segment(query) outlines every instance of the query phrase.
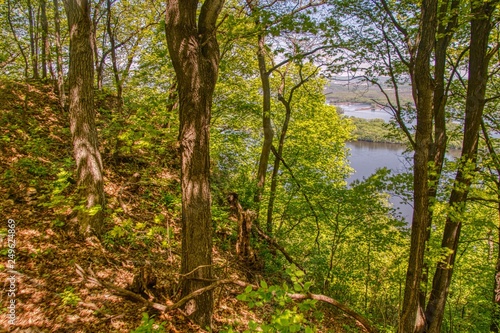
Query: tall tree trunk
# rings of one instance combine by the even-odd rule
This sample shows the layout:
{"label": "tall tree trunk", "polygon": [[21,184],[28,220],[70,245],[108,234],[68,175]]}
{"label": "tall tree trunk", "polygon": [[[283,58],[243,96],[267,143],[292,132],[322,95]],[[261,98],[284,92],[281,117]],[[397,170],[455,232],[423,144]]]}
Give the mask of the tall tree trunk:
{"label": "tall tree trunk", "polygon": [[103,33],[102,48],[102,58],[99,58],[98,46],[97,39],[97,34],[98,26],[99,22],[102,17],[101,11],[101,7],[104,1],[105,0],[100,0],[95,3],[93,13],[91,17],[92,19],[92,39],[91,43],[94,57],[94,64],[97,78],[96,82],[98,90],[102,90],[103,86],[104,66],[106,54],[105,52],[106,38],[106,33]]}
{"label": "tall tree trunk", "polygon": [[56,45],[56,54],[57,80],[57,84],[59,99],[59,103],[64,110],[65,104],[65,98],[64,79],[63,64],[62,53],[61,34],[60,23],[59,8],[59,4],[58,0],[53,0],[54,12],[55,37]]}
{"label": "tall tree trunk", "polygon": [[25,67],[24,68],[24,75],[26,79],[28,79],[29,67],[29,62],[28,57],[25,52],[23,47],[18,37],[12,21],[11,10],[12,10],[11,1],[12,0],[7,0],[7,19],[12,33],[15,41],[17,45],[24,60]]}
{"label": "tall tree trunk", "polygon": [[[198,19],[196,19],[199,0],[172,0],[167,2],[166,19],[166,33],[168,48],[177,77],[178,87],[180,119],[181,180],[182,196],[182,251],[181,272],[184,278],[182,282],[182,296],[187,295],[200,288],[207,286],[212,278],[212,239],[211,202],[209,179],[210,168],[209,147],[209,133],[212,99],[217,79],[220,56],[216,35],[216,22],[223,5],[224,0],[206,0],[202,5]],[[213,309],[213,295],[211,291],[200,295],[189,301],[185,308],[186,313],[203,328],[210,327]]]}
{"label": "tall tree trunk", "polygon": [[[273,229],[273,220],[274,204],[276,196],[279,170],[280,166],[280,159],[275,157],[271,179],[271,183],[270,194],[268,205],[266,227],[266,231],[268,235],[272,235]],[[285,119],[283,123],[279,139],[279,143],[277,152],[279,156],[283,156],[284,141],[286,136],[291,115],[291,107],[289,102],[280,96],[280,100],[285,107]]]}
{"label": "tall tree trunk", "polygon": [[[492,317],[492,322],[489,330],[496,333],[500,332],[500,279],[500,246],[497,253],[497,258],[495,268],[494,284],[493,295],[493,303],[494,305]],[[498,213],[498,222],[497,241],[500,245],[500,179],[499,177],[497,185],[497,189],[498,193],[497,198],[499,202],[497,209]],[[500,177],[500,169],[497,169],[497,173],[498,173]]]}
{"label": "tall tree trunk", "polygon": [[49,56],[50,48],[48,37],[48,22],[46,10],[47,5],[46,4],[46,0],[40,0],[41,15],[40,15],[42,31],[42,52],[41,56],[42,68],[42,79],[47,79],[48,67]]}
{"label": "tall tree trunk", "polygon": [[81,194],[81,198],[85,200],[85,208],[79,212],[80,231],[87,236],[91,232],[98,235],[102,232],[105,202],[102,171],[103,167],[98,145],[97,130],[95,124],[93,78],[94,73],[93,60],[93,54],[91,44],[91,34],[90,5],[88,0],[63,0],[68,18],[70,37],[69,93],[69,104],[70,126],[72,135],[74,154],[77,167],[78,186]]}
{"label": "tall tree trunk", "polygon": [[111,52],[112,66],[114,77],[115,84],[117,92],[118,106],[117,110],[119,114],[121,114],[123,105],[123,101],[122,96],[123,93],[122,82],[120,78],[117,62],[116,49],[116,42],[113,31],[111,23],[112,12],[111,9],[111,0],[106,0],[107,17],[106,21],[106,25],[107,31],[110,41]]}
{"label": "tall tree trunk", "polygon": [[37,51],[35,45],[34,23],[33,8],[31,1],[32,0],[28,0],[27,5],[28,3],[28,12],[29,26],[30,48],[30,53],[31,63],[33,74],[33,78],[35,79],[39,79],[38,65],[37,56]]}
{"label": "tall tree trunk", "polygon": [[462,224],[461,214],[464,210],[471,183],[471,179],[476,167],[479,130],[482,118],[485,102],[486,85],[488,77],[488,67],[489,63],[488,48],[489,35],[492,28],[491,17],[499,0],[489,2],[471,2],[471,12],[472,16],[471,27],[471,36],[469,64],[469,73],[465,111],[464,135],[461,158],[454,185],[449,201],[451,211],[447,217],[441,247],[445,249],[447,254],[444,260],[438,263],[434,277],[432,289],[426,312],[426,317],[429,326],[428,333],[439,333],[441,329],[449,288],[451,281]]}
{"label": "tall tree trunk", "polygon": [[[282,81],[278,93],[278,98],[279,100],[285,108],[285,118],[280,132],[278,148],[277,152],[279,156],[283,157],[283,152],[285,140],[287,133],[292,111],[291,104],[293,98],[294,92],[309,80],[309,77],[305,78],[302,78],[302,73],[300,73],[301,77],[300,81],[290,89],[290,92],[288,98],[284,97],[286,73],[286,69],[285,72],[282,76]],[[272,236],[273,228],[273,220],[274,204],[276,196],[278,180],[278,175],[281,162],[279,158],[275,158],[271,179],[270,195],[268,205],[266,227],[267,234]]]}
{"label": "tall tree trunk", "polygon": [[258,35],[258,50],[257,55],[260,75],[262,86],[262,95],[263,99],[262,110],[262,120],[264,137],[257,174],[257,183],[254,197],[255,209],[257,213],[256,224],[259,227],[259,208],[262,198],[264,190],[269,158],[274,134],[271,122],[271,101],[270,74],[267,70],[266,60],[265,56],[266,50],[265,39],[264,35]]}
{"label": "tall tree trunk", "polygon": [[411,77],[415,93],[414,98],[416,103],[417,113],[417,121],[414,160],[414,202],[413,221],[411,231],[411,239],[409,263],[406,276],[406,282],[402,312],[398,329],[399,333],[421,332],[425,325],[422,306],[420,302],[420,291],[423,271],[424,257],[429,219],[429,186],[428,182],[429,178],[428,165],[430,154],[432,131],[432,115],[433,87],[430,75],[430,63],[431,55],[434,45],[437,20],[437,0],[423,0],[422,4],[419,34],[417,38],[418,43],[415,47],[416,54],[411,61]]}
{"label": "tall tree trunk", "polygon": [[[496,333],[500,332],[500,247],[498,247],[496,260],[493,289],[493,307],[491,320],[490,331]],[[487,147],[494,164],[497,174],[496,184],[498,205],[497,206],[497,225],[498,227],[496,232],[497,236],[497,244],[500,244],[500,159],[494,148],[484,122],[482,120],[481,126]],[[492,233],[489,236],[490,249],[489,254],[490,259],[494,248],[493,244]]]}
{"label": "tall tree trunk", "polygon": [[[429,202],[432,203],[437,195],[440,179],[445,157],[447,144],[446,121],[445,107],[447,103],[448,95],[447,80],[445,80],[445,74],[447,58],[447,51],[455,30],[458,23],[458,17],[460,0],[447,0],[440,3],[438,11],[438,23],[437,38],[435,46],[434,59],[434,86],[433,105],[434,127],[434,139],[429,158],[432,166],[432,171],[429,175]],[[425,307],[427,296],[427,287],[429,279],[429,266],[424,262],[422,281],[422,285],[425,289],[421,289],[420,302],[421,306]],[[433,215],[431,209],[429,213],[426,242],[430,240]],[[451,76],[448,80],[452,80]]]}

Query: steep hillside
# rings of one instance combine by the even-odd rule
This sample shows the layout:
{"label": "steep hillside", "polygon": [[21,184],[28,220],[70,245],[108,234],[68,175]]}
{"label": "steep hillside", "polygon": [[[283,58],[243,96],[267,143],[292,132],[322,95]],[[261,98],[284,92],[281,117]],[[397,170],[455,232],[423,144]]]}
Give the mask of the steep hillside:
{"label": "steep hillside", "polygon": [[[180,309],[160,312],[146,305],[144,299],[160,304],[171,304],[179,299],[180,232],[179,228],[180,206],[179,180],[177,166],[176,129],[148,124],[147,117],[134,110],[128,110],[126,115],[114,114],[114,97],[107,95],[99,96],[97,102],[99,131],[105,167],[105,187],[107,202],[106,232],[102,240],[75,235],[75,189],[74,170],[67,113],[60,106],[50,86],[37,83],[4,82],[0,84],[0,209],[1,220],[0,277],[5,283],[0,306],[0,329],[4,331],[28,332],[129,332],[136,328],[156,325],[157,329],[144,330],[139,332],[162,332],[158,325],[161,321],[166,332],[203,332],[188,320]],[[234,254],[236,227],[227,217],[228,207],[221,206],[218,215],[225,219],[224,228],[218,227],[214,240],[214,271],[218,279],[246,280],[253,283],[262,278],[281,285],[285,272],[268,277],[263,269],[250,273]],[[224,285],[216,290],[214,322],[216,332],[231,324],[238,331],[246,330],[251,319],[260,322],[273,310],[269,304],[252,311],[235,297],[244,290],[238,285]],[[326,307],[322,309],[324,319],[317,327],[326,327],[335,332],[356,330],[356,322]],[[9,325],[9,318],[15,318],[15,326]]]}

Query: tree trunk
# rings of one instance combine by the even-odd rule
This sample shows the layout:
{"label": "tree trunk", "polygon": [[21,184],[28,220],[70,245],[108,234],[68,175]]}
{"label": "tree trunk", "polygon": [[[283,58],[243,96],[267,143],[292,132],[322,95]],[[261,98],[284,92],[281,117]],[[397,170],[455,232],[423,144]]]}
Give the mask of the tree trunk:
{"label": "tree trunk", "polygon": [[431,54],[434,46],[437,18],[437,0],[424,0],[422,3],[419,36],[415,39],[419,42],[415,47],[416,52],[411,61],[411,77],[415,93],[414,98],[416,103],[417,113],[417,121],[414,160],[414,204],[409,263],[407,271],[404,298],[401,317],[398,329],[399,333],[421,332],[425,325],[422,306],[420,302],[420,291],[423,271],[424,257],[429,219],[429,182],[428,164],[430,153],[432,130],[432,113],[433,87],[430,75],[430,64]]}
{"label": "tree trunk", "polygon": [[441,247],[447,251],[446,258],[437,265],[433,281],[432,290],[426,312],[429,333],[439,333],[444,315],[446,301],[451,281],[462,224],[460,215],[464,210],[471,182],[472,174],[475,173],[480,125],[484,108],[489,59],[488,54],[488,43],[490,32],[492,28],[491,19],[492,14],[499,0],[484,3],[472,2],[471,7],[472,18],[471,25],[471,36],[469,66],[469,74],[465,112],[464,137],[463,141],[461,159],[449,201],[451,211],[447,216]]}
{"label": "tree trunk", "polygon": [[236,244],[236,252],[241,262],[249,268],[252,268],[256,261],[255,255],[251,247],[251,238],[252,222],[254,218],[254,214],[250,210],[244,211],[239,201],[237,193],[230,193],[228,196],[228,202],[231,208],[231,218],[236,221],[238,225],[238,236]]}
{"label": "tree trunk", "polygon": [[[500,332],[500,246],[497,250],[493,289],[493,305],[490,331],[496,333]],[[498,227],[496,231],[497,237],[497,244],[500,244],[500,158],[496,153],[485,125],[484,121],[482,121],[481,126],[487,147],[496,169],[498,177],[496,181],[498,206],[497,207],[497,215]],[[493,233],[492,230],[489,234],[489,240],[490,248],[488,254],[490,260],[494,250],[493,237]]]}
{"label": "tree trunk", "polygon": [[[494,306],[492,316],[492,322],[489,330],[496,333],[500,332],[500,314],[499,316],[500,308],[500,246],[497,253],[495,269],[494,283],[493,294],[493,302]],[[497,197],[499,201],[498,208],[497,207],[498,215],[499,227],[497,233],[497,241],[500,245],[500,178],[499,179],[497,185],[497,189],[498,193]],[[500,169],[497,169],[497,173],[498,173],[500,177]]]}
{"label": "tree trunk", "polygon": [[106,39],[106,33],[103,33],[102,48],[101,52],[102,56],[100,59],[99,56],[97,38],[97,34],[98,26],[99,22],[102,17],[101,13],[101,6],[104,0],[100,0],[95,3],[93,13],[91,17],[92,19],[92,35],[91,42],[94,58],[94,64],[96,72],[96,80],[97,90],[102,90],[103,86],[104,64],[106,55],[105,51]]}
{"label": "tree trunk", "polygon": [[62,52],[61,35],[60,22],[59,9],[59,5],[58,0],[53,0],[54,12],[55,35],[56,47],[56,51],[57,83],[59,99],[59,103],[64,110],[65,104],[65,99],[64,78],[63,65]]}
{"label": "tree trunk", "polygon": [[[182,197],[182,250],[181,273],[184,278],[182,282],[182,296],[186,296],[196,290],[207,286],[212,278],[212,239],[211,202],[209,180],[210,165],[209,150],[209,132],[212,98],[217,79],[220,56],[216,35],[216,22],[223,5],[224,0],[206,0],[202,6],[197,20],[198,0],[172,0],[167,2],[166,19],[166,37],[169,51],[177,78],[178,86],[180,121],[181,179]],[[213,293],[209,291],[194,298],[187,303],[185,311],[193,320],[203,328],[210,328],[213,309]]]}
{"label": "tree trunk", "polygon": [[[447,144],[446,121],[445,107],[447,103],[448,95],[447,81],[445,79],[445,73],[447,58],[447,50],[451,41],[458,22],[458,17],[460,0],[443,1],[439,6],[438,19],[437,37],[434,54],[434,86],[433,105],[434,127],[434,139],[429,157],[430,159],[432,171],[429,176],[429,202],[433,202],[437,195],[440,179],[445,157]],[[420,301],[421,306],[425,307],[427,296],[427,289],[429,278],[429,266],[424,262],[422,281],[422,285],[424,289],[421,290]],[[426,242],[428,242],[431,236],[431,228],[433,216],[431,208],[429,215],[427,230]],[[449,80],[453,79],[450,76]]]}
{"label": "tree trunk", "polygon": [[265,185],[265,181],[274,133],[272,128],[271,119],[271,99],[270,80],[269,78],[270,74],[267,70],[265,55],[265,37],[262,35],[258,35],[258,51],[257,55],[259,67],[259,71],[262,85],[262,95],[263,99],[262,116],[264,139],[261,152],[257,174],[257,183],[254,197],[255,209],[257,213],[256,223],[259,227],[259,212]]}
{"label": "tree trunk", "polygon": [[31,1],[32,0],[28,0],[27,4],[28,6],[29,31],[30,43],[30,53],[31,63],[33,74],[33,78],[35,79],[39,79],[37,52],[35,45],[34,22],[33,11],[33,7]]}
{"label": "tree trunk", "polygon": [[[290,89],[289,95],[287,99],[284,98],[286,71],[282,76],[282,81],[279,89],[278,96],[279,100],[285,108],[285,118],[280,132],[278,148],[277,152],[279,156],[283,157],[283,152],[285,140],[287,133],[292,111],[291,104],[293,97],[295,91],[308,81],[309,77],[304,79],[302,76],[300,81]],[[266,231],[268,235],[272,235],[273,229],[273,220],[274,204],[276,196],[279,170],[281,161],[279,158],[275,158],[271,179],[270,195],[268,205],[266,227]]]}
{"label": "tree trunk", "polygon": [[91,34],[90,5],[88,0],[63,0],[67,14],[70,34],[69,97],[69,104],[70,126],[72,135],[74,154],[77,167],[78,186],[81,194],[81,198],[85,200],[85,208],[79,211],[80,231],[87,236],[91,231],[99,236],[102,231],[105,203],[102,172],[103,168],[101,157],[98,147],[97,131],[95,123],[93,80],[94,69],[93,64],[93,56],[91,44]]}
{"label": "tree trunk", "polygon": [[6,5],[7,3],[7,19],[11,31],[22,56],[24,61],[24,75],[27,80],[28,78],[29,68],[29,64],[28,57],[24,51],[23,47],[17,35],[12,19],[11,12],[12,8],[11,4],[11,0],[7,0]]}
{"label": "tree trunk", "polygon": [[106,26],[108,34],[110,41],[111,52],[112,66],[114,77],[115,84],[117,92],[118,108],[117,107],[118,114],[121,114],[123,105],[123,101],[122,97],[123,93],[122,82],[120,78],[119,73],[117,62],[116,49],[116,43],[113,31],[111,24],[111,18],[112,14],[111,9],[111,0],[106,0],[107,18],[106,22]]}
{"label": "tree trunk", "polygon": [[48,39],[48,21],[46,11],[46,0],[40,0],[40,5],[41,13],[40,18],[42,30],[42,51],[41,55],[42,69],[42,79],[47,79],[49,57],[50,47]]}

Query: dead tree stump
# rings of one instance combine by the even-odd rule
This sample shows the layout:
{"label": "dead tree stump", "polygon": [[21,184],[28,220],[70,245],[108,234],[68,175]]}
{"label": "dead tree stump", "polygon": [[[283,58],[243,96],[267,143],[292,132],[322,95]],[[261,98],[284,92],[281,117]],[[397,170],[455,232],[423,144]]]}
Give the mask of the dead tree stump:
{"label": "dead tree stump", "polygon": [[230,193],[228,196],[228,201],[231,208],[231,219],[237,222],[238,228],[238,235],[236,245],[236,252],[239,258],[247,267],[252,268],[256,263],[256,257],[250,243],[252,226],[253,221],[255,218],[255,214],[249,210],[244,210],[239,202],[237,193]]}

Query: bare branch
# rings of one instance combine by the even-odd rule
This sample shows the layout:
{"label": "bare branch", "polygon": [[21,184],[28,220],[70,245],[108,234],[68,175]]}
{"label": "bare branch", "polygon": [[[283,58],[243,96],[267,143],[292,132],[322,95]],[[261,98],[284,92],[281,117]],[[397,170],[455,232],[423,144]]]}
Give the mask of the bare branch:
{"label": "bare branch", "polygon": [[296,59],[297,59],[311,55],[315,53],[320,50],[331,48],[333,48],[333,46],[325,45],[316,48],[308,52],[303,53],[295,55],[287,59],[286,59],[269,69],[266,73],[269,74],[276,70],[282,66]]}

